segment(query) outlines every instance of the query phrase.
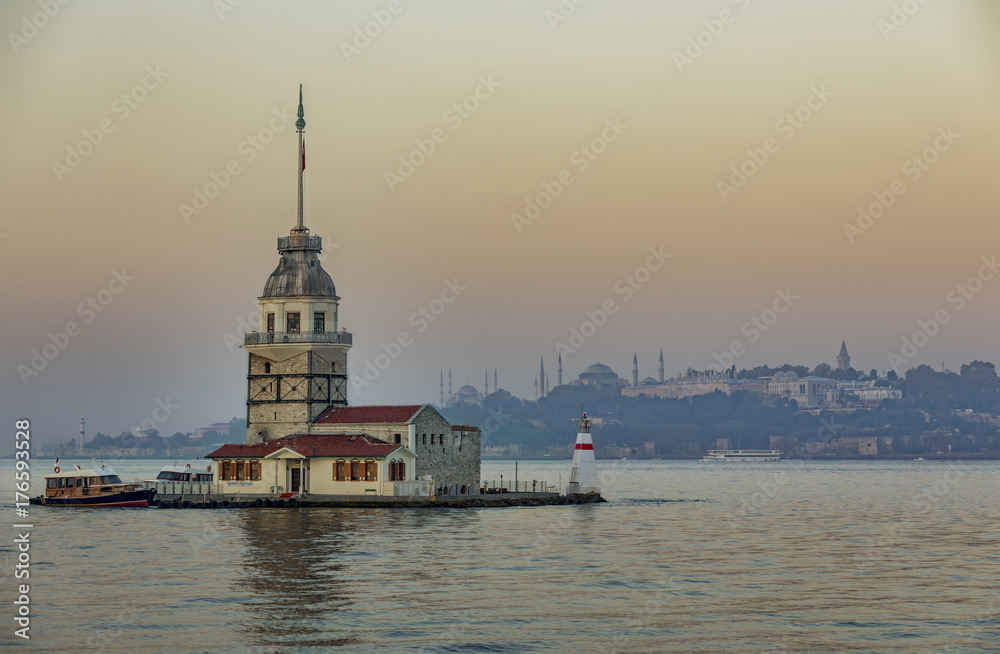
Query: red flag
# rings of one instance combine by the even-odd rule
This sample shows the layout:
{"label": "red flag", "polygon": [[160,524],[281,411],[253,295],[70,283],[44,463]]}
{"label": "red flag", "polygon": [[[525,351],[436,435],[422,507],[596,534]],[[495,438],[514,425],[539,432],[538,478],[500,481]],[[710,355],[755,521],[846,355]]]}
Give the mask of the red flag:
{"label": "red flag", "polygon": [[305,142],[303,137],[301,152],[301,168],[304,172],[306,166],[305,159]]}

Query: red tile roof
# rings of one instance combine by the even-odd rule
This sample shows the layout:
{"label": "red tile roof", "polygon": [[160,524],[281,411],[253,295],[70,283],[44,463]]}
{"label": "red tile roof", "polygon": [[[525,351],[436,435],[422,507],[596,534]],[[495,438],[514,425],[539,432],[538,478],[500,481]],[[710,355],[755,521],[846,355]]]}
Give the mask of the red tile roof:
{"label": "red tile roof", "polygon": [[360,424],[383,423],[408,423],[424,405],[391,405],[389,406],[337,406],[331,407],[318,417],[314,422],[320,424]]}
{"label": "red tile roof", "polygon": [[213,458],[265,457],[285,447],[306,457],[384,457],[402,446],[383,442],[368,436],[360,435],[295,435],[279,439],[253,444],[225,444],[205,458]]}

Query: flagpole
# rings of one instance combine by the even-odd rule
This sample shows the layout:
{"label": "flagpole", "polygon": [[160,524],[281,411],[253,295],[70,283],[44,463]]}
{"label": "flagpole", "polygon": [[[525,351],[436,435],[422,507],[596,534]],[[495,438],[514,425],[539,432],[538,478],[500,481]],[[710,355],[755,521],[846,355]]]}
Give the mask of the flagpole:
{"label": "flagpole", "polygon": [[299,146],[297,158],[298,160],[298,190],[297,231],[304,231],[303,214],[303,177],[304,163],[303,140],[303,132],[306,124],[304,120],[304,113],[302,101],[302,86],[300,83],[300,94],[298,110],[298,119],[295,124],[297,129]]}

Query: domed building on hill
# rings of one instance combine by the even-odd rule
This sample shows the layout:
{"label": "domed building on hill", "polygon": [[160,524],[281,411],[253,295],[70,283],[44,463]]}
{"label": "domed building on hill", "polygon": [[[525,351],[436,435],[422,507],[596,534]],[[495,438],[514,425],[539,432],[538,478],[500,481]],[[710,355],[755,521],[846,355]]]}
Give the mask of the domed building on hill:
{"label": "domed building on hill", "polygon": [[579,379],[584,384],[599,386],[609,386],[618,387],[627,385],[627,381],[619,376],[608,366],[598,362],[589,366],[580,374]]}
{"label": "domed building on hill", "polygon": [[473,385],[463,385],[452,395],[452,404],[479,404],[483,398],[481,394]]}

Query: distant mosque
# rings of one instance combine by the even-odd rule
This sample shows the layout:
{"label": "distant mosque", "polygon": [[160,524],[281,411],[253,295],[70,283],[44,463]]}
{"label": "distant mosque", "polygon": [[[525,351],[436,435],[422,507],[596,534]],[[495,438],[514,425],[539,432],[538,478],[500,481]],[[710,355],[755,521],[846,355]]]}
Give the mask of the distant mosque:
{"label": "distant mosque", "polygon": [[[628,380],[619,376],[609,365],[602,364],[599,360],[582,371],[577,379],[573,379],[565,384],[571,386],[588,385],[600,387],[611,387],[618,388],[630,386]],[[551,391],[549,381],[544,373],[544,356],[540,362],[539,374],[535,381],[536,399],[547,396]],[[563,386],[563,364],[560,352],[557,356],[557,386]],[[634,353],[633,366],[633,386],[638,384],[638,367],[637,355]],[[661,349],[660,358],[660,374],[662,380],[663,372],[663,357]],[[648,379],[651,383],[656,384],[656,380]]]}
{"label": "distant mosque", "polygon": [[[444,370],[440,370],[439,406],[443,408],[461,405],[481,405],[486,396],[490,395],[489,370],[484,371],[484,385],[482,393],[470,384],[463,385],[457,391],[453,391],[452,378],[452,371],[449,366],[448,373],[448,392],[445,396]],[[496,366],[494,367],[493,376],[493,393],[498,391],[498,379]]]}

